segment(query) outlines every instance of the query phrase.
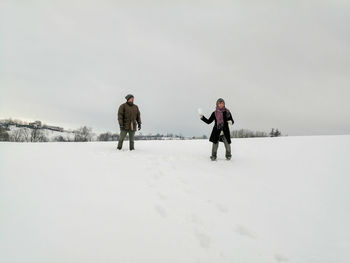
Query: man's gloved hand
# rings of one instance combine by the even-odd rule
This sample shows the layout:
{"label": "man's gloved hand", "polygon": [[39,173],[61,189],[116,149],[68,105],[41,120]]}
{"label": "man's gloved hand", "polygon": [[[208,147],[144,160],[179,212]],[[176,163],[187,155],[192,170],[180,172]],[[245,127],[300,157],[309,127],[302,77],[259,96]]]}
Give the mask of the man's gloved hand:
{"label": "man's gloved hand", "polygon": [[120,125],[120,130],[124,130],[124,126]]}
{"label": "man's gloved hand", "polygon": [[138,125],[138,129],[140,132],[141,128],[141,124]]}

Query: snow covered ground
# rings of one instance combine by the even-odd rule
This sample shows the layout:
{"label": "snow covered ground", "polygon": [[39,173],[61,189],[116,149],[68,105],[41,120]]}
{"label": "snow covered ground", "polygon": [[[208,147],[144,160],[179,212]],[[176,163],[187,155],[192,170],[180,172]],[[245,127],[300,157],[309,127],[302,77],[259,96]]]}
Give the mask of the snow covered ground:
{"label": "snow covered ground", "polygon": [[218,162],[210,162],[209,157],[211,145],[207,140],[193,141],[136,141],[137,151],[116,151],[115,143],[0,143],[0,262],[7,263],[117,263],[185,263],[258,262],[349,263],[350,257],[350,136],[315,136],[248,139],[233,139],[233,161],[224,161],[224,148],[221,144]]}

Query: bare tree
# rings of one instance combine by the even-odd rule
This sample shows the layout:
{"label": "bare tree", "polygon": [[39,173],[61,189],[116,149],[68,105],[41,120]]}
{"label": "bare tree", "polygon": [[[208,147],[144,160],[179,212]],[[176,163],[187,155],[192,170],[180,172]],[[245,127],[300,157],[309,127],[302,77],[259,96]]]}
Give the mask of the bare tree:
{"label": "bare tree", "polygon": [[9,141],[9,135],[5,128],[4,128],[0,126],[0,141]]}
{"label": "bare tree", "polygon": [[24,143],[25,142],[30,142],[30,136],[31,130],[28,128],[21,128],[22,135]]}
{"label": "bare tree", "polygon": [[[115,133],[108,132],[104,133],[100,133],[102,134],[98,135],[97,140],[100,141],[118,141],[119,137],[119,134]],[[142,136],[141,133],[140,136]],[[135,138],[136,140],[136,137]]]}
{"label": "bare tree", "polygon": [[61,135],[55,137],[54,136],[53,141],[58,142],[65,142],[68,140],[65,138]]}
{"label": "bare tree", "polygon": [[242,129],[238,130],[234,130],[231,132],[231,136],[234,138],[242,138],[259,137],[267,137],[267,133],[262,131],[253,131],[246,129]]}
{"label": "bare tree", "polygon": [[74,131],[74,141],[77,142],[84,142],[91,141],[93,137],[92,129],[85,126],[82,127]]}
{"label": "bare tree", "polygon": [[48,138],[46,137],[44,132],[39,128],[34,128],[31,130],[30,137],[30,141],[33,142],[47,142],[48,140]]}
{"label": "bare tree", "polygon": [[270,137],[278,137],[282,135],[280,131],[277,129],[272,128],[270,134],[269,132]]}
{"label": "bare tree", "polygon": [[276,130],[274,136],[277,137],[281,136],[281,132],[277,129]]}
{"label": "bare tree", "polygon": [[10,135],[10,141],[15,142],[30,142],[29,129],[25,128],[21,128],[19,129],[13,130]]}
{"label": "bare tree", "polygon": [[12,133],[10,135],[10,141],[15,142],[20,142],[21,140],[21,134],[20,129],[19,129],[12,131]]}
{"label": "bare tree", "polygon": [[105,132],[107,133],[102,133],[98,136],[97,140],[100,141],[111,141],[112,139],[112,134],[109,132]]}

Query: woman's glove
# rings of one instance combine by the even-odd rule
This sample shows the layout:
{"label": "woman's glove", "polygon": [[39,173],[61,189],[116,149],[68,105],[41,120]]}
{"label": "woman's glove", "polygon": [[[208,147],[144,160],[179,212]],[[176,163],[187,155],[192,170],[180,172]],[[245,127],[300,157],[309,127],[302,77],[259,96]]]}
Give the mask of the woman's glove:
{"label": "woman's glove", "polygon": [[198,110],[198,113],[200,117],[201,120],[203,117],[202,109],[200,107]]}
{"label": "woman's glove", "polygon": [[229,119],[228,124],[232,126],[233,124],[231,120],[230,121]]}

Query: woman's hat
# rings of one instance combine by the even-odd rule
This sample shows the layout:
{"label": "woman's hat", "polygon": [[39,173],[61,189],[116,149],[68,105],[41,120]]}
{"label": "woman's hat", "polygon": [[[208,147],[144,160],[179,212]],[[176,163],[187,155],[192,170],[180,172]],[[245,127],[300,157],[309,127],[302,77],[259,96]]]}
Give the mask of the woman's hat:
{"label": "woman's hat", "polygon": [[217,107],[219,103],[223,102],[225,105],[225,102],[223,98],[219,98],[216,103]]}

